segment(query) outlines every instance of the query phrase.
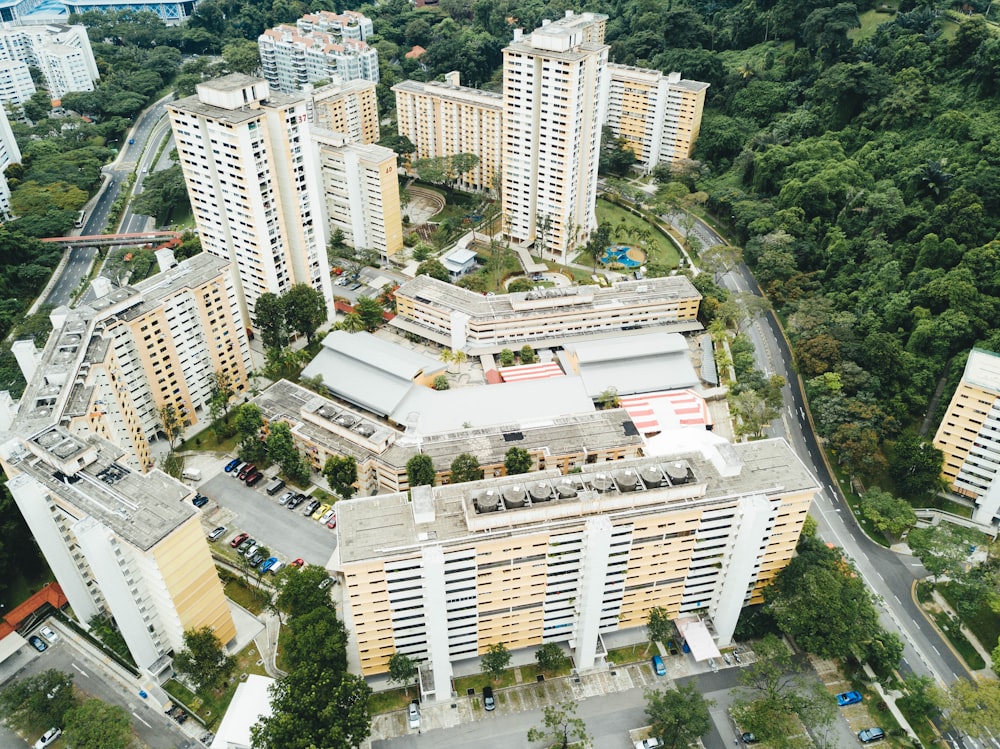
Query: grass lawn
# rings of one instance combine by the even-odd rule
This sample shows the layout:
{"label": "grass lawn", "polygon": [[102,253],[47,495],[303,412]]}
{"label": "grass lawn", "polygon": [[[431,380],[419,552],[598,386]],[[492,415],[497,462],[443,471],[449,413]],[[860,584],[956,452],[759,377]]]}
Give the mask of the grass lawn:
{"label": "grass lawn", "polygon": [[254,614],[260,614],[265,608],[269,591],[263,589],[259,591],[254,587],[244,582],[242,578],[229,578],[223,575],[225,595],[229,598]]}
{"label": "grass lawn", "polygon": [[860,29],[853,29],[848,32],[847,37],[854,41],[863,40],[874,35],[879,25],[892,19],[894,14],[883,12],[876,10],[870,10],[858,15],[861,23]]}
{"label": "grass lawn", "polygon": [[985,669],[986,663],[978,652],[971,644],[960,630],[952,621],[946,612],[930,612],[939,629],[945,634],[951,644],[969,668],[973,670]]}
{"label": "grass lawn", "polygon": [[[210,426],[197,433],[189,439],[181,443],[176,451],[195,451],[222,452],[235,454],[239,439],[238,435],[219,440]],[[234,418],[231,414],[230,418]]]}
{"label": "grass lawn", "polygon": [[[1000,638],[1000,618],[987,604],[983,604],[974,616],[963,621],[985,648],[992,650]],[[952,596],[952,587],[950,583],[941,583],[938,587],[944,597],[955,608],[955,602]]]}
{"label": "grass lawn", "polygon": [[624,665],[643,661],[648,659],[659,652],[652,643],[648,642],[619,648],[614,648],[608,651],[607,658],[608,662],[617,665]]}
{"label": "grass lawn", "polygon": [[[572,668],[571,662],[567,662],[566,666],[558,672],[554,673],[543,672],[534,664],[508,669],[496,680],[491,680],[490,676],[484,673],[465,677],[454,678],[454,688],[458,694],[464,696],[470,688],[475,690],[476,694],[480,694],[483,687],[489,685],[496,689],[522,684],[537,683],[537,674],[542,674],[547,678],[555,678],[568,675]],[[517,681],[516,671],[520,671],[521,681]]]}
{"label": "grass lawn", "polygon": [[369,699],[369,710],[372,715],[382,714],[405,708],[409,702],[416,698],[417,692],[416,685],[411,685],[408,691],[401,688],[381,692],[373,693]]}
{"label": "grass lawn", "polygon": [[606,222],[611,225],[614,242],[625,245],[632,242],[619,233],[620,227],[648,228],[652,233],[652,239],[644,248],[647,252],[649,262],[655,262],[668,267],[676,267],[679,263],[679,255],[672,242],[653,225],[620,206],[615,205],[604,199],[598,198],[596,207],[597,219],[600,224]]}
{"label": "grass lawn", "polygon": [[243,674],[267,675],[263,665],[257,665],[260,658],[255,644],[251,644],[237,655],[237,664],[232,678],[222,689],[201,693],[194,693],[178,681],[170,680],[164,684],[165,690],[173,697],[195,712],[210,730],[215,728],[230,703]]}

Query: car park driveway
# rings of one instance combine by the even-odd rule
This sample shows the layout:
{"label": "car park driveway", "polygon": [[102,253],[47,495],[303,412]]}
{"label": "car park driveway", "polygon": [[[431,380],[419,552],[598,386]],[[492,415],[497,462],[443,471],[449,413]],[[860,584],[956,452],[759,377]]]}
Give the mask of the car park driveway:
{"label": "car park driveway", "polygon": [[300,557],[310,564],[325,565],[336,547],[336,531],[302,515],[307,502],[292,511],[277,503],[285,489],[271,497],[263,490],[269,479],[264,479],[254,488],[249,488],[233,474],[225,474],[222,469],[227,461],[220,461],[218,467],[219,473],[199,484],[198,491],[212,500],[207,507],[206,525],[225,525],[229,529],[217,544],[228,543],[238,532],[244,531],[271,550],[274,555],[286,563]]}

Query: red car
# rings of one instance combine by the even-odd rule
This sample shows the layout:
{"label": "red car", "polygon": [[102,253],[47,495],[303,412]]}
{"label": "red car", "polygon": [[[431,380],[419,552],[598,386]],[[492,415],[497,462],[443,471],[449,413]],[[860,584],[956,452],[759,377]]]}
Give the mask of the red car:
{"label": "red car", "polygon": [[293,561],[290,564],[291,567],[301,567],[304,565],[304,561],[302,558],[298,558]]}
{"label": "red car", "polygon": [[230,544],[231,548],[235,548],[249,537],[247,533],[240,533],[234,537]]}
{"label": "red car", "polygon": [[237,476],[240,480],[244,480],[254,472],[255,472],[256,468],[255,464],[248,463],[239,469]]}
{"label": "red car", "polygon": [[335,529],[337,524],[337,519],[336,515],[334,515],[327,524],[328,529]]}
{"label": "red car", "polygon": [[255,471],[247,476],[245,482],[248,487],[251,487],[255,485],[264,478],[264,474],[258,471]]}

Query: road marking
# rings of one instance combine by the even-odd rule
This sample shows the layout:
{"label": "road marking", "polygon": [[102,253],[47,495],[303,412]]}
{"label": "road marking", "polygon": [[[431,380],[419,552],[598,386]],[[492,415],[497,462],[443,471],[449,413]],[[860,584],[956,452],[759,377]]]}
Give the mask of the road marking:
{"label": "road marking", "polygon": [[132,715],[141,722],[145,725],[150,728],[152,728],[151,724],[147,722],[134,711],[132,711]]}
{"label": "road marking", "polygon": [[86,678],[90,678],[88,674],[82,669],[74,663],[70,664],[80,673]]}
{"label": "road marking", "polygon": [[898,596],[894,594],[893,596],[896,601],[901,605],[902,605],[902,603]]}
{"label": "road marking", "polygon": [[931,647],[938,656],[940,657],[941,655],[940,651],[932,644]]}

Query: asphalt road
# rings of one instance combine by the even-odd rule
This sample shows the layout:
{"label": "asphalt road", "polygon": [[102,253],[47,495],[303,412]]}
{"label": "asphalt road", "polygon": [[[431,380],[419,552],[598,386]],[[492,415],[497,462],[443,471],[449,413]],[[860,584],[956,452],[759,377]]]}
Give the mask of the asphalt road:
{"label": "asphalt road", "polygon": [[78,288],[82,280],[87,274],[97,254],[96,247],[75,247],[68,250],[70,256],[58,278],[43,302],[57,306],[69,306],[73,291]]}
{"label": "asphalt road", "polygon": [[[123,686],[95,660],[78,649],[74,642],[62,637],[36,658],[23,670],[22,675],[29,676],[37,674],[48,669],[55,669],[71,675],[76,688],[107,703],[123,707],[129,713],[133,727],[140,738],[152,749],[183,749],[202,746],[180,731],[176,723],[142,700],[137,693],[133,696],[127,694]],[[22,746],[17,743],[8,744],[4,741],[3,746]]]}
{"label": "asphalt road", "polygon": [[219,523],[228,527],[227,533],[219,543],[228,542],[240,531],[244,531],[263,543],[282,560],[290,561],[300,557],[310,564],[326,565],[337,544],[337,533],[316,521],[302,516],[307,502],[292,511],[278,504],[278,499],[285,490],[270,498],[263,489],[266,479],[253,488],[249,488],[241,481],[220,470],[220,474],[199,485],[199,491],[223,508],[226,519]]}

